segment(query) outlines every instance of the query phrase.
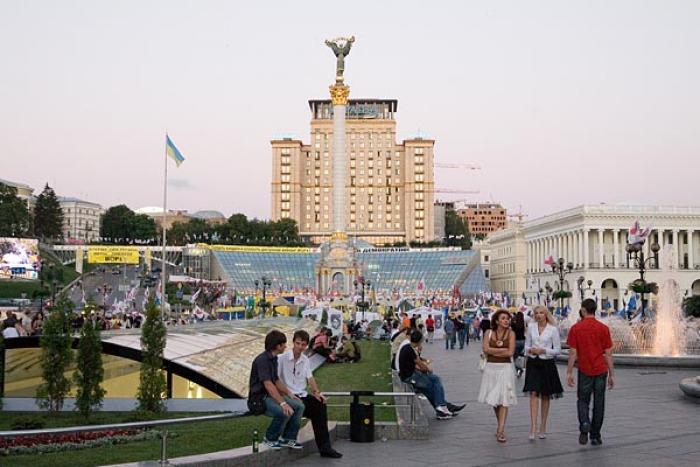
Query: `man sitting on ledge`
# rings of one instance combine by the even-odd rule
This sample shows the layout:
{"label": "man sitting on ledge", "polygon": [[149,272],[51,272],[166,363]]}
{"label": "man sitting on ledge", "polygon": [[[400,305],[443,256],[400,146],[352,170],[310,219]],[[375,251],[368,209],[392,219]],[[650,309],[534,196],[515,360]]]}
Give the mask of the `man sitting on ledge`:
{"label": "man sitting on ledge", "polygon": [[[321,457],[334,458],[339,458],[343,456],[331,447],[327,418],[327,410],[324,397],[321,393],[313,376],[309,359],[304,353],[308,347],[310,338],[309,334],[303,330],[297,330],[293,336],[293,348],[279,356],[279,376],[288,391],[304,403],[304,416],[311,420],[316,443]],[[307,382],[311,393],[307,393]]]}
{"label": "man sitting on ledge", "polygon": [[250,377],[249,402],[262,400],[264,412],[257,412],[273,418],[267,430],[263,443],[273,449],[278,450],[284,446],[293,449],[303,449],[303,446],[296,441],[304,408],[303,402],[291,392],[279,378],[278,371],[278,356],[285,351],[287,338],[284,333],[277,330],[271,330],[265,337],[265,351],[253,360]]}
{"label": "man sitting on ledge", "polygon": [[445,400],[444,388],[440,379],[437,375],[433,374],[428,365],[429,362],[421,357],[423,334],[419,331],[414,331],[410,336],[410,345],[403,346],[399,353],[398,363],[399,369],[399,376],[402,381],[413,386],[416,391],[425,395],[435,410],[437,418],[441,420],[449,419],[457,415],[457,413],[465,407],[465,405],[457,405],[450,403]]}

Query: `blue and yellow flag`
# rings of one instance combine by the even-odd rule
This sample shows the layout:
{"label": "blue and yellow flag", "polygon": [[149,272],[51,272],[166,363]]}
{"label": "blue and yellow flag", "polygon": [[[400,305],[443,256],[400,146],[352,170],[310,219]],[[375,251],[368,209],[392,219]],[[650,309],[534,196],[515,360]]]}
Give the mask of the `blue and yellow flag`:
{"label": "blue and yellow flag", "polygon": [[177,148],[166,133],[166,151],[167,155],[173,159],[178,167],[185,159]]}

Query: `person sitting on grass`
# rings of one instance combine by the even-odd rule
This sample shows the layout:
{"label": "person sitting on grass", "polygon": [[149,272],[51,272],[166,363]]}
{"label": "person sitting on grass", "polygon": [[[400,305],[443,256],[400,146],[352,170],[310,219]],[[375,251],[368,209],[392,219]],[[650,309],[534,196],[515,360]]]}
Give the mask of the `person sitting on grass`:
{"label": "person sitting on grass", "polygon": [[330,339],[332,335],[332,331],[327,328],[323,328],[322,332],[319,333],[315,338],[314,343],[312,348],[313,352],[323,356],[327,361],[331,362],[335,362],[335,354],[333,349],[330,343]]}
{"label": "person sitting on grass", "polygon": [[421,357],[423,336],[420,331],[414,330],[410,336],[410,345],[406,345],[401,348],[398,359],[399,372],[399,376],[402,381],[413,386],[416,391],[425,395],[435,410],[438,420],[450,419],[458,414],[466,405],[456,405],[446,401],[444,388],[440,378],[432,372],[429,366],[429,361]]}
{"label": "person sitting on grass", "polygon": [[336,352],[336,362],[339,363],[354,362],[359,361],[361,357],[361,353],[360,349],[358,345],[355,341],[350,339],[346,336],[342,336],[341,341],[341,345],[340,349]]}

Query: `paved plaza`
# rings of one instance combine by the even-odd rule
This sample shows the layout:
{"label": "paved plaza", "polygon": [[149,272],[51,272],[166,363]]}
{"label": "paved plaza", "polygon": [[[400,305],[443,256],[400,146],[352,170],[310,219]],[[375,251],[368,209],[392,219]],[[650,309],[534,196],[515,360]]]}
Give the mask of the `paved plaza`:
{"label": "paved plaza", "polygon": [[[520,396],[517,407],[511,408],[506,429],[509,442],[500,445],[495,438],[495,418],[490,407],[476,402],[481,375],[477,368],[480,342],[463,350],[445,351],[443,341],[427,346],[423,354],[434,360],[433,367],[443,380],[449,401],[469,403],[456,419],[444,421],[432,420],[430,439],[423,441],[394,441],[359,444],[343,440],[334,446],[345,455],[341,460],[331,462],[314,454],[299,461],[296,465],[370,466],[383,464],[401,467],[426,466],[442,466],[535,465],[539,467],[552,466],[671,466],[676,467],[700,465],[700,404],[684,398],[678,387],[681,378],[699,374],[700,370],[688,370],[618,367],[616,371],[616,388],[606,394],[606,414],[602,435],[604,444],[599,447],[579,445],[575,389],[568,388],[563,398],[552,402],[546,440],[529,441],[529,403],[526,397]],[[559,371],[564,384],[565,366],[560,364]],[[520,392],[525,377],[518,382]]]}

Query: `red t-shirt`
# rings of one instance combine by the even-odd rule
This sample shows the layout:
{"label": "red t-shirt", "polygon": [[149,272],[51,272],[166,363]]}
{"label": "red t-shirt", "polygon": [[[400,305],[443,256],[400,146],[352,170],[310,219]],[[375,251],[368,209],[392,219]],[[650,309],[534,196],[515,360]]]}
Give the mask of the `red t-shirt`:
{"label": "red t-shirt", "polygon": [[434,319],[430,318],[427,318],[425,322],[426,328],[429,331],[434,331],[435,322]]}
{"label": "red t-shirt", "polygon": [[613,345],[609,329],[606,325],[600,322],[594,317],[590,316],[583,319],[570,328],[567,340],[567,344],[572,348],[576,349],[579,370],[588,376],[597,376],[606,373],[608,369],[604,356],[605,350],[612,348]]}

